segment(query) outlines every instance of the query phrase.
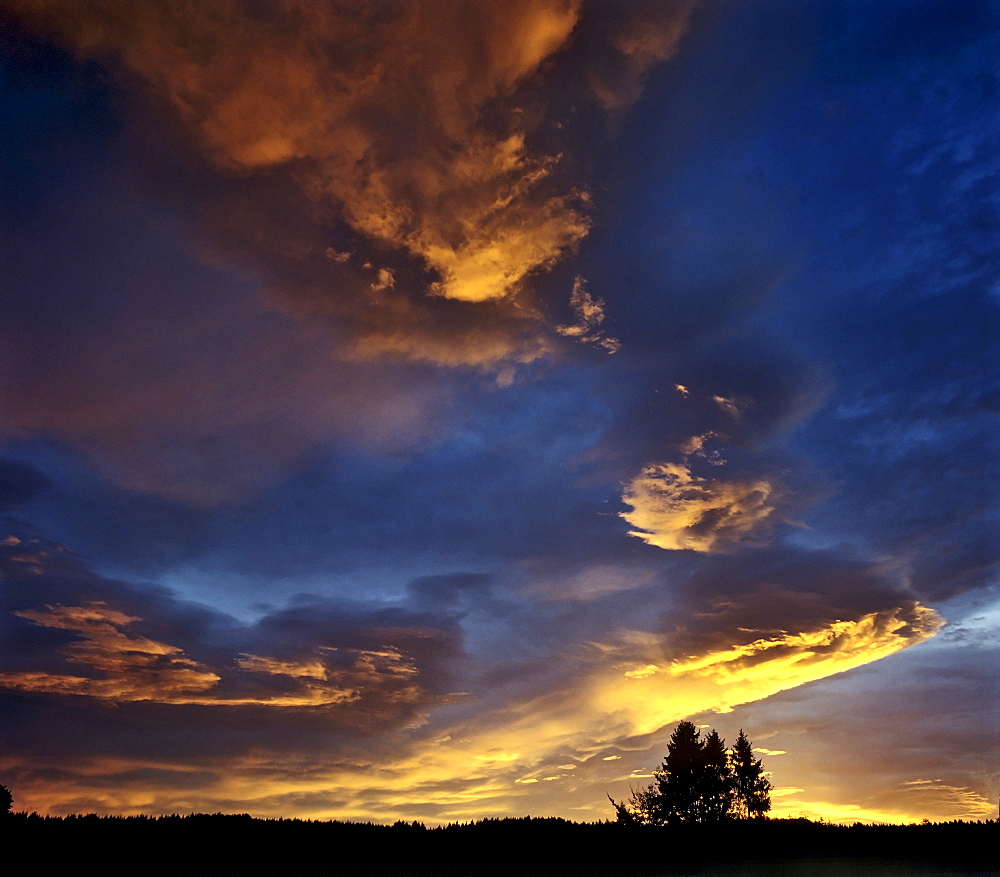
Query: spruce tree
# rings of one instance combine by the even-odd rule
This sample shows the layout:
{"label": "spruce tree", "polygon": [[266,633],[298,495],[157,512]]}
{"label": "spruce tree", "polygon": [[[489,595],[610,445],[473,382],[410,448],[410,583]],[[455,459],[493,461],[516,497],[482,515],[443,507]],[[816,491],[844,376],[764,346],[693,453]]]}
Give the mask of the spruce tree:
{"label": "spruce tree", "polygon": [[701,777],[699,782],[701,821],[708,822],[719,822],[728,818],[733,799],[734,781],[730,766],[730,760],[723,741],[714,729],[706,737],[703,745]]}
{"label": "spruce tree", "polygon": [[702,815],[701,787],[704,771],[704,744],[695,725],[687,721],[681,721],[673,732],[669,741],[667,754],[660,768],[654,774],[652,810],[654,821],[670,823],[701,821]]}
{"label": "spruce tree", "polygon": [[773,787],[763,771],[762,760],[754,758],[752,745],[741,728],[731,754],[732,775],[733,815],[744,819],[763,817],[771,808],[770,793]]}

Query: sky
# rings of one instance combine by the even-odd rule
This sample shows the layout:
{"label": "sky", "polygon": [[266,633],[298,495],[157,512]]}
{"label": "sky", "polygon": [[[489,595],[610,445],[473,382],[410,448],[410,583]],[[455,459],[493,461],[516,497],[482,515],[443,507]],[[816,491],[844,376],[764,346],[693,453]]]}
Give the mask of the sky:
{"label": "sky", "polygon": [[1000,591],[996,578],[998,117],[998,7],[978,0],[635,0],[398,0],[394,2],[111,0],[0,0],[0,776],[19,809],[51,814],[236,812],[268,817],[445,823],[502,815],[613,819],[610,802],[649,782],[678,720],[716,729],[731,744],[744,728],[772,777],[774,815],[852,822],[996,818],[1000,767]]}

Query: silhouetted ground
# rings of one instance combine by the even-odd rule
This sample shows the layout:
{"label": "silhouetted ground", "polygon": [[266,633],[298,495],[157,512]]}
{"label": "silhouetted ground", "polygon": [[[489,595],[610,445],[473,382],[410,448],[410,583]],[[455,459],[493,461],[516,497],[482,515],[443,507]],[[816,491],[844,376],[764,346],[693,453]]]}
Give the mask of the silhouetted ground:
{"label": "silhouetted ground", "polygon": [[203,877],[214,875],[317,877],[324,875],[609,875],[924,875],[1000,875],[1000,822],[957,822],[902,826],[839,826],[800,820],[773,820],[715,826],[625,827],[610,823],[580,824],[558,819],[502,819],[428,829],[418,823],[387,826],[353,823],[254,819],[248,816],[207,815],[121,818],[90,815],[59,818],[19,813],[0,821],[10,864],[21,850],[29,856],[21,871],[67,874],[90,868],[103,875],[131,874]]}

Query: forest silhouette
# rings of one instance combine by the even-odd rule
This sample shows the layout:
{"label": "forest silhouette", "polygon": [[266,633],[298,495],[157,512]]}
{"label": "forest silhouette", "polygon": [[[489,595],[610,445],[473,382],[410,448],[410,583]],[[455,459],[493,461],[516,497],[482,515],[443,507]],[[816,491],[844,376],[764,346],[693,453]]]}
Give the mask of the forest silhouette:
{"label": "forest silhouette", "polygon": [[1000,822],[957,822],[911,825],[836,825],[799,819],[734,820],[728,823],[624,826],[616,822],[576,823],[557,818],[505,818],[428,828],[420,823],[377,824],[252,818],[248,815],[131,816],[117,817],[95,815],[51,817],[16,812],[1,820],[10,848],[35,851],[50,873],[76,873],[87,860],[99,861],[103,875],[373,875],[580,875],[805,874],[886,874],[993,875],[1000,872],[997,838]]}

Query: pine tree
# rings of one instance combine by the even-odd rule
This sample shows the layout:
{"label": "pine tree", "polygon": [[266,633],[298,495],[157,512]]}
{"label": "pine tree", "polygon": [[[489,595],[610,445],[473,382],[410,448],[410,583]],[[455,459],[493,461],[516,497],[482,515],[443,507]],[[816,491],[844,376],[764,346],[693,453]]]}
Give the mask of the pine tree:
{"label": "pine tree", "polygon": [[763,771],[762,761],[753,757],[752,745],[741,728],[732,750],[731,759],[733,786],[733,815],[741,819],[762,818],[771,808],[770,793],[773,787]]}

